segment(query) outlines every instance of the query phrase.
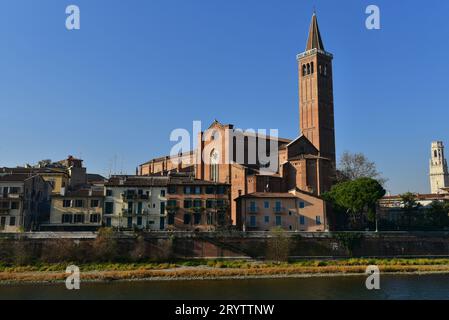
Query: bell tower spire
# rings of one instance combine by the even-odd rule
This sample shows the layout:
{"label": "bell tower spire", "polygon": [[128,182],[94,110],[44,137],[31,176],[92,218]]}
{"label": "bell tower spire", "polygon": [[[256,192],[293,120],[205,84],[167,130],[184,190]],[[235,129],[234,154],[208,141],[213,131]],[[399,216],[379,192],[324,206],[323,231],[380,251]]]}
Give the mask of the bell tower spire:
{"label": "bell tower spire", "polygon": [[307,43],[306,47],[306,51],[308,51],[314,49],[325,50],[324,47],[320,32],[319,30],[318,23],[315,11],[314,12],[312,18],[311,24],[310,25]]}

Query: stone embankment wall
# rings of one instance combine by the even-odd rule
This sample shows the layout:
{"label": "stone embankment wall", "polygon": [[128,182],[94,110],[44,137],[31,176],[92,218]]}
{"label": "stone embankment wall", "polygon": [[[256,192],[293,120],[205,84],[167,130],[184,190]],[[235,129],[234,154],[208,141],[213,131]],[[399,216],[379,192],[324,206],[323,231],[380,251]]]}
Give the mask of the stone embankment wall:
{"label": "stone embankment wall", "polygon": [[[114,259],[123,260],[146,258],[157,260],[167,260],[201,258],[250,258],[263,259],[276,242],[288,247],[289,257],[298,259],[307,258],[383,257],[449,257],[449,233],[288,233],[275,236],[269,233],[188,233],[182,232],[176,233],[161,233],[142,233],[137,235],[132,233],[123,233],[114,235]],[[95,233],[24,233],[20,234],[0,234],[0,259],[4,259],[17,254],[28,256],[55,255],[57,251],[63,260],[65,251],[77,250],[76,257],[86,255],[99,254],[103,250],[109,254],[113,254],[107,241],[97,242]],[[58,260],[58,255],[52,260]]]}

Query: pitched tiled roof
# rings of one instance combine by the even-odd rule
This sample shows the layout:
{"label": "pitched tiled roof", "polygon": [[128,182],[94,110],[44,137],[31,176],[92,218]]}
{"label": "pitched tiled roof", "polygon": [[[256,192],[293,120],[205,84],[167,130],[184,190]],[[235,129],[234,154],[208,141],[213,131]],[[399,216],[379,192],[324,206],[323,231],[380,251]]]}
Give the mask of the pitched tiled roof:
{"label": "pitched tiled roof", "polygon": [[32,168],[18,167],[12,168],[2,167],[4,168],[0,168],[0,174],[4,173],[17,174],[67,174],[66,170],[62,168]]}
{"label": "pitched tiled roof", "polygon": [[204,186],[208,186],[223,185],[227,185],[229,184],[223,183],[219,183],[211,181],[195,179],[188,178],[174,177],[170,177],[169,181],[169,185],[185,185]]}
{"label": "pitched tiled roof", "polygon": [[112,176],[105,184],[105,186],[109,186],[111,187],[115,186],[136,187],[163,187],[168,185],[168,176],[149,176],[151,177],[145,176]]}
{"label": "pitched tiled roof", "polygon": [[92,190],[92,191],[89,189],[81,189],[77,190],[74,190],[68,191],[63,195],[57,194],[52,196],[57,198],[62,197],[75,197],[73,198],[80,197],[102,197],[105,195],[104,194],[103,190]]}
{"label": "pitched tiled roof", "polygon": [[34,176],[36,175],[24,174],[1,174],[0,172],[0,182],[22,182]]}
{"label": "pitched tiled roof", "polygon": [[89,174],[88,172],[87,177],[87,179],[88,183],[95,182],[104,181],[108,180],[106,178],[99,174]]}

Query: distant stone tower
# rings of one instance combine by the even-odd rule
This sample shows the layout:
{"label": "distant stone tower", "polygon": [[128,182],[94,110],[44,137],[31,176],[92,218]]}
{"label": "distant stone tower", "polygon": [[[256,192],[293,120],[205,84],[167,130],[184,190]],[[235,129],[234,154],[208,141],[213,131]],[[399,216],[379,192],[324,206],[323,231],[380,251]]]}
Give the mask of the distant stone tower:
{"label": "distant stone tower", "polygon": [[442,192],[441,188],[445,188],[449,187],[449,174],[448,169],[447,162],[444,156],[444,147],[443,142],[439,141],[435,142],[432,142],[431,148],[430,171],[430,176],[431,194],[438,194]]}

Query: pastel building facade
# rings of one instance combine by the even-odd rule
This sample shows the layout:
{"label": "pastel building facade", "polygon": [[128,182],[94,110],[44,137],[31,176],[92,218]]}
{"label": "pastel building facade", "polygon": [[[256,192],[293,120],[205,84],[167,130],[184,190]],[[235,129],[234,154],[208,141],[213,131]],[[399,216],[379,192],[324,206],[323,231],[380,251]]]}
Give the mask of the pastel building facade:
{"label": "pastel building facade", "polygon": [[243,230],[248,231],[269,231],[275,228],[280,228],[287,231],[306,232],[321,232],[329,230],[326,218],[326,206],[324,200],[311,194],[305,193],[299,190],[294,190],[286,193],[273,193],[269,192],[253,193],[242,196],[236,199],[237,209],[239,219],[237,223],[242,225]]}
{"label": "pastel building facade", "polygon": [[0,232],[12,232],[31,231],[36,230],[42,220],[48,218],[51,187],[40,175],[16,174],[0,174]]}
{"label": "pastel building facade", "polygon": [[166,210],[168,177],[117,176],[114,176],[105,184],[104,193],[104,211],[103,222],[106,227],[114,227],[120,229],[129,229],[133,228],[151,230],[155,231],[160,230],[165,230],[166,224]]}
{"label": "pastel building facade", "polygon": [[198,231],[213,231],[231,225],[230,208],[230,186],[227,184],[195,179],[193,176],[177,176],[171,173],[167,191],[167,228],[171,230]]}
{"label": "pastel building facade", "polygon": [[102,226],[102,222],[104,198],[104,194],[103,187],[98,187],[96,188],[85,188],[72,191],[68,191],[58,195],[53,195],[51,201],[51,205],[50,220],[48,224],[42,224],[40,230],[67,231],[94,231]]}

